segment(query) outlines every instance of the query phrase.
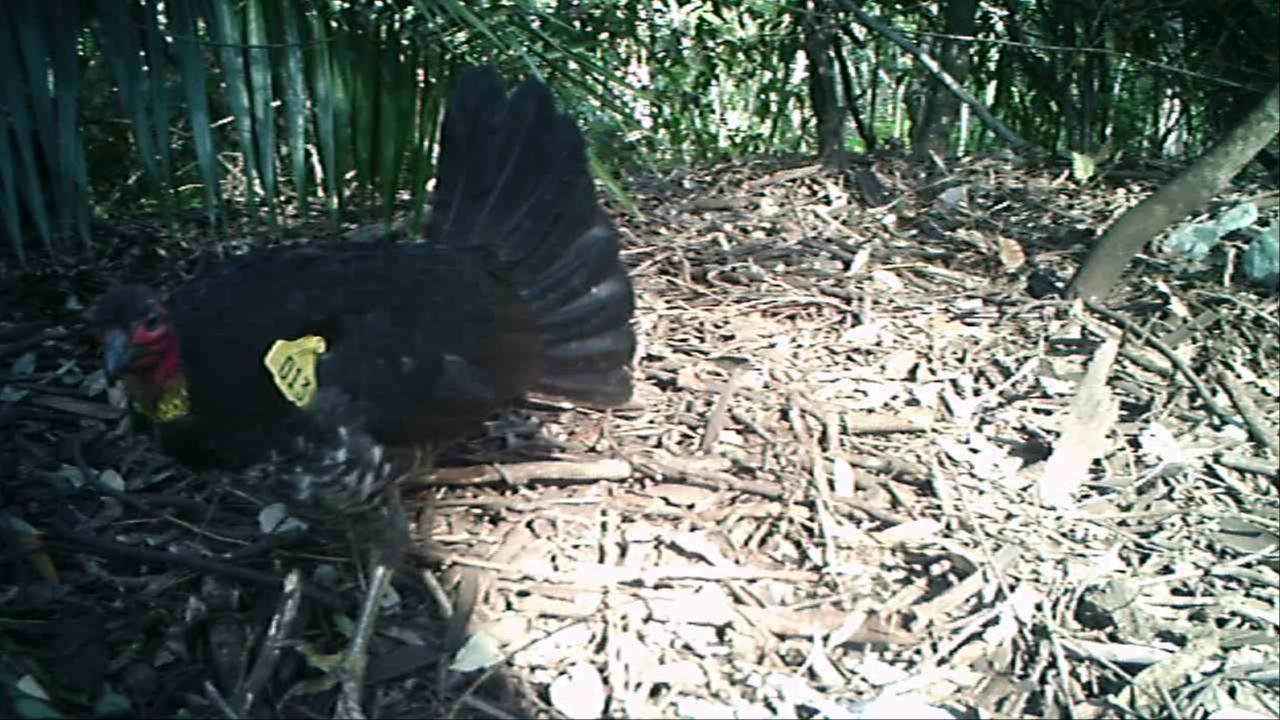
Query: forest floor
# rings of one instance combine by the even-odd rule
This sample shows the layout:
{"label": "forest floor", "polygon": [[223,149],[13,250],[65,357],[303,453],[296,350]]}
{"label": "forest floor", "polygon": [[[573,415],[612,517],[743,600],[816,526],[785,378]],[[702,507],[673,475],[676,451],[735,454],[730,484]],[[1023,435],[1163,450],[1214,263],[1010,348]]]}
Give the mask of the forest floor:
{"label": "forest floor", "polygon": [[[489,434],[458,449],[448,467],[402,484],[421,552],[384,611],[372,653],[366,707],[375,716],[703,718],[1040,717],[1280,717],[1280,310],[1276,296],[1237,283],[1235,238],[1199,264],[1154,251],[1139,257],[1107,306],[1082,306],[1045,293],[1070,277],[1102,230],[1174,172],[1151,165],[1079,185],[1066,172],[975,160],[948,169],[879,156],[855,159],[848,175],[771,161],[722,165],[631,182],[632,211],[613,206],[637,289],[638,363],[634,403],[606,414],[536,401],[489,424]],[[361,577],[344,542],[268,535],[252,483],[225,473],[194,473],[172,462],[112,403],[82,311],[108,281],[175,269],[195,244],[149,226],[118,234],[112,263],[2,278],[0,329],[0,510],[7,553],[0,567],[1,715],[30,715],[44,702],[66,715],[224,716],[213,698],[241,702],[287,570],[298,567],[317,601],[303,597],[302,652],[286,651],[246,715],[327,716],[333,698],[319,671],[344,644]],[[1248,199],[1274,216],[1277,191],[1253,186],[1216,202],[1209,215]]]}

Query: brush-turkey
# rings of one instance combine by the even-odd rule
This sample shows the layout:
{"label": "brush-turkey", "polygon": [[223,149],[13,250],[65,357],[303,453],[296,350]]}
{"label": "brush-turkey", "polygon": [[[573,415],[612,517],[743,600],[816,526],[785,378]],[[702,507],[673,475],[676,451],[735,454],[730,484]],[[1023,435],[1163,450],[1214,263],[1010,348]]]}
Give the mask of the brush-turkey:
{"label": "brush-turkey", "polygon": [[550,90],[538,80],[521,84],[509,98],[495,70],[477,69],[463,74],[447,112],[437,166],[437,184],[425,242],[348,246],[316,245],[267,249],[226,261],[165,297],[148,287],[122,286],[101,299],[94,316],[109,377],[122,376],[133,405],[155,425],[166,449],[189,464],[233,468],[253,466],[253,475],[273,484],[302,512],[386,509],[382,491],[397,474],[383,454],[381,444],[439,447],[464,435],[497,411],[534,391],[597,406],[617,405],[631,398],[633,292],[618,254],[617,234],[599,206],[586,161],[583,137],[572,120],[556,112]]}

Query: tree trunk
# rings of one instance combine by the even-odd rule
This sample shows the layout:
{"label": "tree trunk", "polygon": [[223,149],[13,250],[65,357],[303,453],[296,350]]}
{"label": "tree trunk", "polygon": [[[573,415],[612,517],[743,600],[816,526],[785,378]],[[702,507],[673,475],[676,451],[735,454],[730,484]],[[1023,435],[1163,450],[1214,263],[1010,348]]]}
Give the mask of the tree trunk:
{"label": "tree trunk", "polygon": [[1141,203],[1123,214],[1099,240],[1069,286],[1068,296],[1095,300],[1106,296],[1118,281],[1124,269],[1136,254],[1159,232],[1202,206],[1225,186],[1277,133],[1280,126],[1280,85],[1276,85],[1243,120],[1214,147],[1180,175]]}
{"label": "tree trunk", "polygon": [[804,12],[804,51],[808,60],[810,101],[816,118],[819,152],[824,166],[834,169],[843,169],[846,163],[844,156],[845,124],[845,110],[839,102],[836,89],[832,42],[832,29],[822,2],[814,1],[812,5],[812,12]]}
{"label": "tree trunk", "polygon": [[[928,91],[920,117],[920,123],[913,133],[913,155],[922,159],[932,153],[942,157],[950,156],[952,135],[958,121],[960,105],[959,99],[939,79],[935,78],[928,83]],[[941,39],[937,54],[943,71],[961,85],[966,82],[970,71],[971,61],[968,42],[955,40],[954,36],[971,37],[976,33],[976,0],[948,0],[946,4],[944,33],[948,36]]]}
{"label": "tree trunk", "polygon": [[[868,152],[872,152],[877,148],[878,143],[873,124],[868,118],[874,119],[874,95],[872,95],[873,102],[866,108],[854,101],[859,98],[855,92],[856,66],[850,63],[839,41],[839,35],[835,35],[835,59],[840,73],[845,109],[848,117],[853,123]],[[849,28],[842,28],[845,34],[855,44],[856,40]],[[867,83],[858,83],[863,86],[876,85],[873,75]],[[861,96],[865,97],[867,93],[863,92]]]}

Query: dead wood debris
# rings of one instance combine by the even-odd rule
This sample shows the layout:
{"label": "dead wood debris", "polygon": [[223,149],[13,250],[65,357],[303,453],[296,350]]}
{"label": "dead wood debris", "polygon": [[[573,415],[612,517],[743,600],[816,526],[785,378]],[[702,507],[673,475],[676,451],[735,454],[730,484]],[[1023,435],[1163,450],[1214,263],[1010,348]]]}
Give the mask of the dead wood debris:
{"label": "dead wood debris", "polygon": [[[1116,303],[1081,308],[1024,294],[1031,267],[1067,276],[1117,209],[1111,189],[1074,187],[1060,177],[976,161],[942,178],[907,162],[881,158],[846,177],[748,162],[635,183],[639,216],[618,215],[638,291],[639,363],[637,401],[608,415],[542,404],[477,442],[464,463],[405,483],[418,514],[429,592],[403,587],[374,647],[375,709],[432,716],[451,709],[481,716],[762,717],[980,711],[990,716],[1154,717],[1275,716],[1280,709],[1280,469],[1280,329],[1276,300],[1221,286],[1217,277],[1180,274],[1158,257],[1141,257]],[[90,694],[117,687],[135,711],[247,712],[255,697],[286,715],[318,708],[319,688],[238,683],[264,615],[280,601],[254,584],[291,566],[324,602],[356,593],[345,547],[262,533],[269,513],[233,475],[190,474],[123,429],[76,321],[51,322],[30,308],[0,327],[0,467],[5,467],[3,618],[41,617],[56,653],[37,675],[92,650],[108,659],[97,672],[77,667],[58,681]],[[344,643],[322,601],[306,624],[310,663]],[[231,670],[168,688],[157,675],[199,665],[203,646]],[[280,676],[303,676],[276,626],[266,640]],[[1088,374],[1102,347],[1120,352]],[[870,179],[886,201],[864,202]],[[1066,485],[1045,467],[1066,466]],[[1056,506],[1039,504],[1048,482]]]}

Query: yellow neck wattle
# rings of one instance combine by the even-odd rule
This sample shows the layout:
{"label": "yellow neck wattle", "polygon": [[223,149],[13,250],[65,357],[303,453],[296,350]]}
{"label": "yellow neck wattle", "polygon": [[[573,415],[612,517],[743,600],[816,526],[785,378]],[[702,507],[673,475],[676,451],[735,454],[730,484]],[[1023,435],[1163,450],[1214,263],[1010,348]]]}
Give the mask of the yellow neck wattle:
{"label": "yellow neck wattle", "polygon": [[190,401],[186,379],[183,374],[176,375],[157,392],[147,393],[148,397],[137,403],[139,411],[152,422],[161,423],[177,420],[184,417],[190,413]]}

